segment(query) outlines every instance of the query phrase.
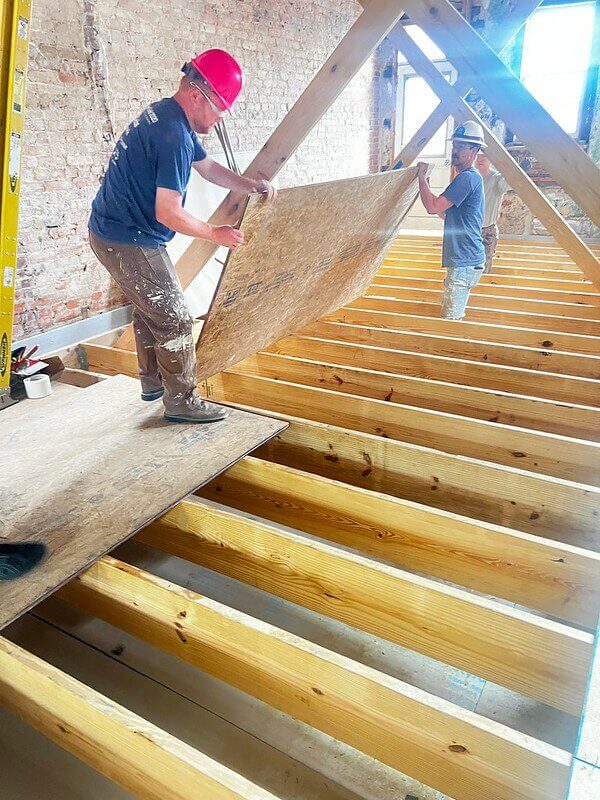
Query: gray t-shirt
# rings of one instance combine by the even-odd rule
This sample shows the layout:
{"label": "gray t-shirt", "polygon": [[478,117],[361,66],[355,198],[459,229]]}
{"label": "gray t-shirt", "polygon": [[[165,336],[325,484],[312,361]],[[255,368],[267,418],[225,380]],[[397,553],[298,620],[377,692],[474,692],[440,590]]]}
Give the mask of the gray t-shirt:
{"label": "gray t-shirt", "polygon": [[485,252],[481,234],[484,204],[482,178],[475,168],[471,167],[459,173],[441,195],[453,204],[446,210],[444,220],[442,258],[442,265],[447,268],[475,267],[485,263]]}
{"label": "gray t-shirt", "polygon": [[499,218],[502,201],[504,194],[510,189],[509,185],[499,172],[491,168],[485,177],[483,177],[483,184],[485,200],[485,204],[483,222],[483,227],[487,227],[496,224]]}

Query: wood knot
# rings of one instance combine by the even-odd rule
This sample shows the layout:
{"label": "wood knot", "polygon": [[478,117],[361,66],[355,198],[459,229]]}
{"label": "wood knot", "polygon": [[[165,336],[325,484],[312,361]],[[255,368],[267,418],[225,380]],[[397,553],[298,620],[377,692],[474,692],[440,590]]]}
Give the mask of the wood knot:
{"label": "wood knot", "polygon": [[449,750],[454,753],[466,753],[468,752],[467,748],[459,744],[453,744],[449,746]]}

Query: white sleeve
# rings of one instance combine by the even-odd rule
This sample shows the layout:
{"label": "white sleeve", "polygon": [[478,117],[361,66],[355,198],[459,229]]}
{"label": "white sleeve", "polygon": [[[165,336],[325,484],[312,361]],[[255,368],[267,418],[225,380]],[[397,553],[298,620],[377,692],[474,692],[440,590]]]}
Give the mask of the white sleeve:
{"label": "white sleeve", "polygon": [[497,186],[499,193],[503,194],[510,190],[511,188],[507,182],[502,175],[499,175],[497,179]]}

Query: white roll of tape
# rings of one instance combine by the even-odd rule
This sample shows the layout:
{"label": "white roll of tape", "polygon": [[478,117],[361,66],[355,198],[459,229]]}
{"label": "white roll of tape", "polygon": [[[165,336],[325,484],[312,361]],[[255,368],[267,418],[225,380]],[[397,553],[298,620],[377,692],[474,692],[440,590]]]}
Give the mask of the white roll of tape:
{"label": "white roll of tape", "polygon": [[37,374],[35,375],[24,379],[24,384],[26,392],[28,398],[33,399],[43,398],[49,396],[52,392],[50,377],[44,374]]}

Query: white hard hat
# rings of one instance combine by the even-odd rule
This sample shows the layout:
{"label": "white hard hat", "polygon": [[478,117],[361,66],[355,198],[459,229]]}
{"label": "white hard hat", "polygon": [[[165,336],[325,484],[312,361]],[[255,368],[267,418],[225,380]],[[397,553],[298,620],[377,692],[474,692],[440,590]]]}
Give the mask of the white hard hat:
{"label": "white hard hat", "polygon": [[473,144],[476,144],[483,148],[487,147],[484,140],[484,135],[482,126],[474,121],[469,120],[457,127],[450,139],[452,141],[460,141]]}

